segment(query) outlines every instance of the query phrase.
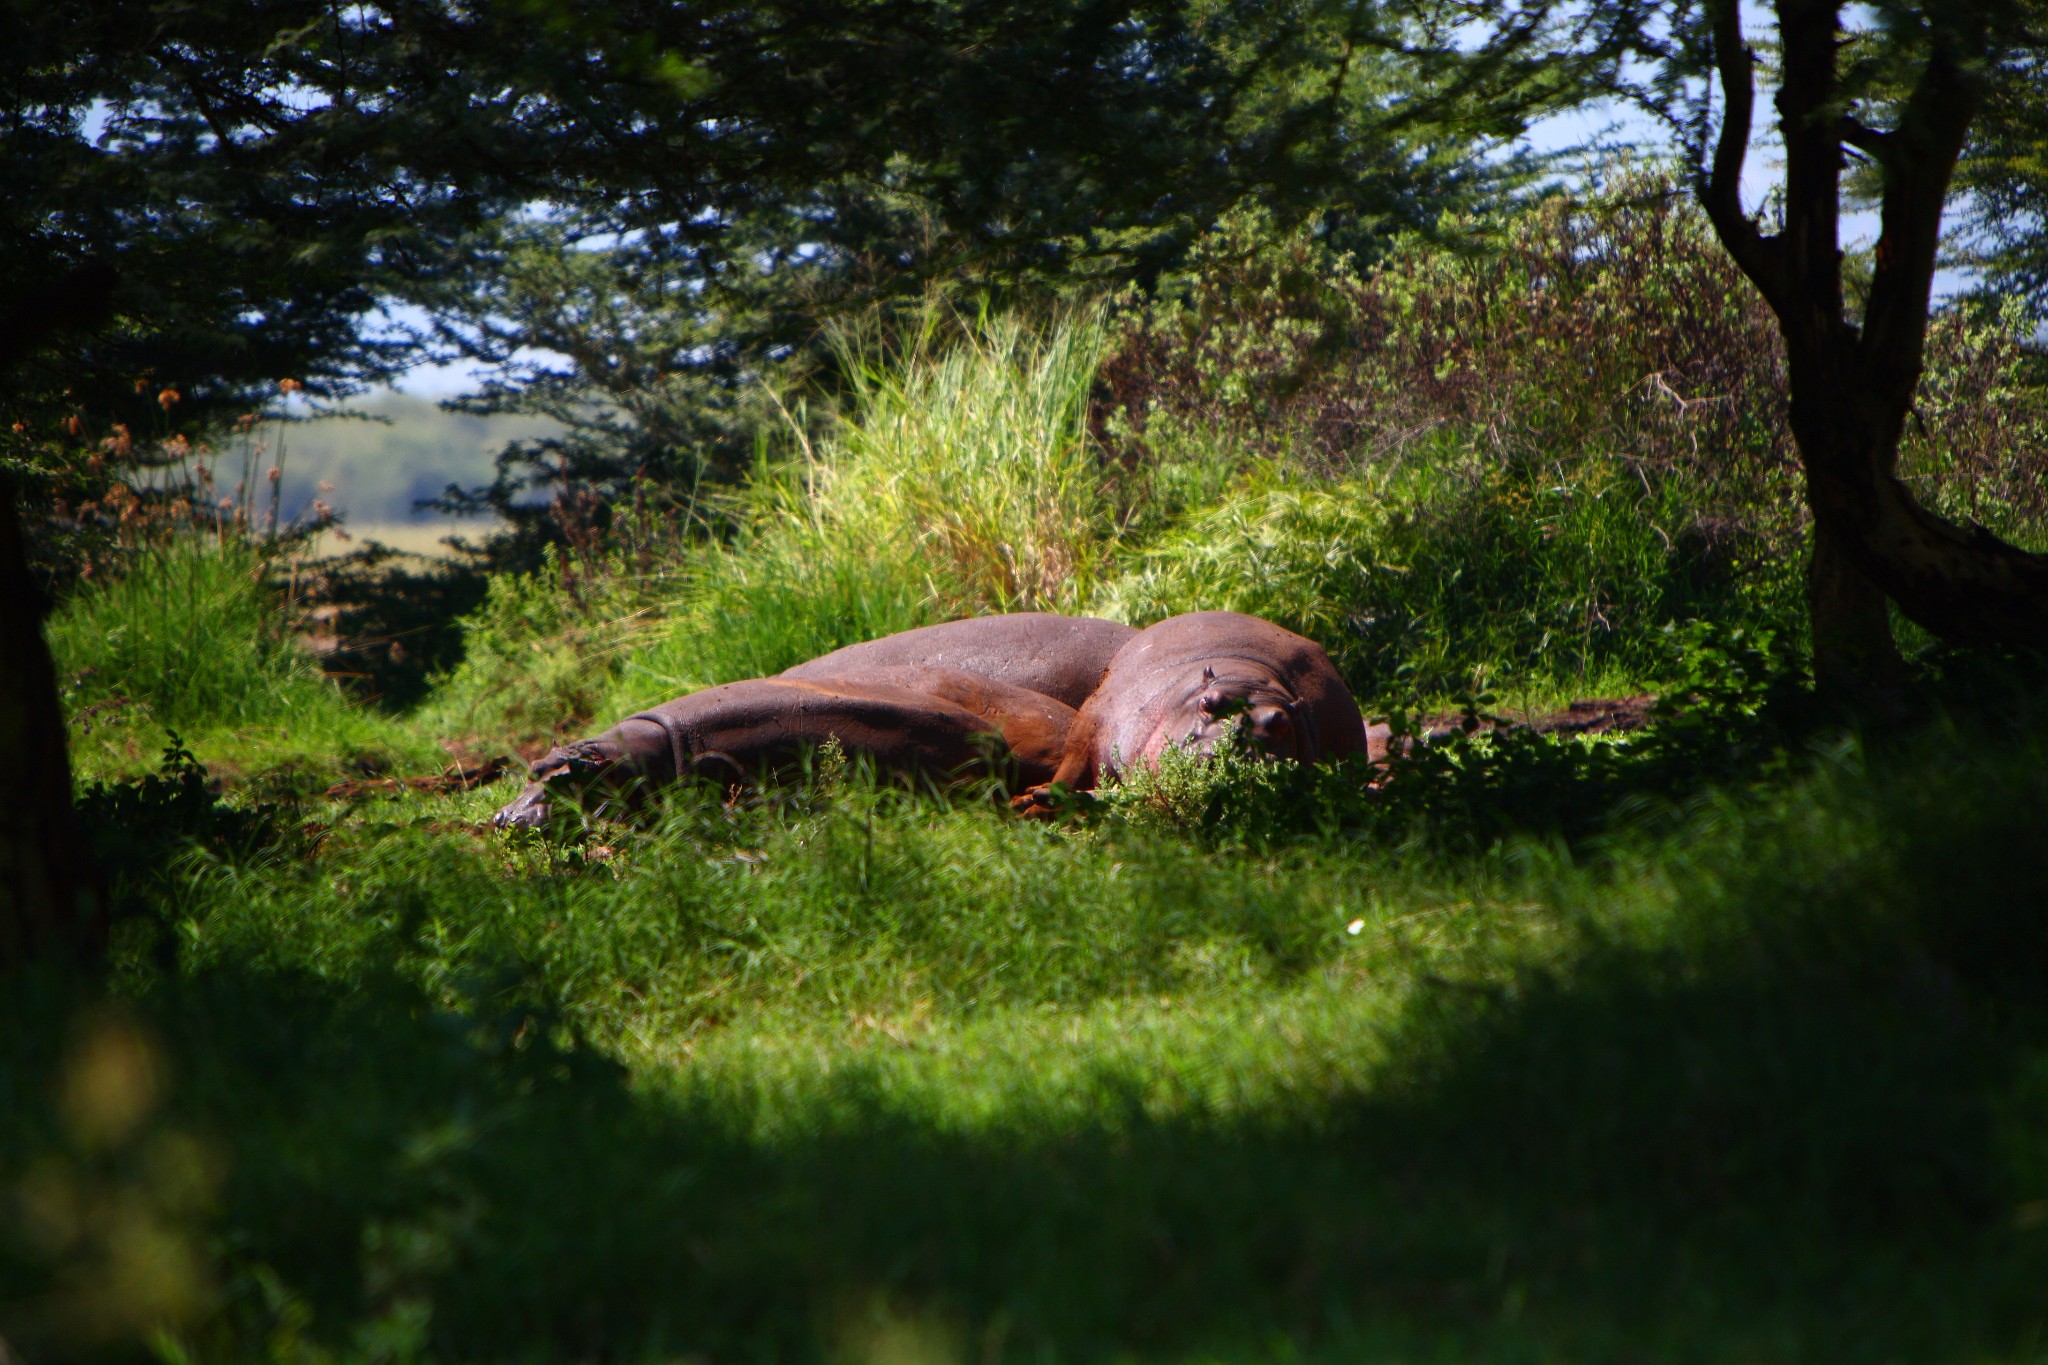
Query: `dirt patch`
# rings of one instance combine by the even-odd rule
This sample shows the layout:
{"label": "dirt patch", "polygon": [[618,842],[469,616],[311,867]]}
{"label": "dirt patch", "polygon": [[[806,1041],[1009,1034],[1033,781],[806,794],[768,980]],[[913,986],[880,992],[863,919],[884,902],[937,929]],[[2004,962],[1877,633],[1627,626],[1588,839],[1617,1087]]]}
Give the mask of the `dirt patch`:
{"label": "dirt patch", "polygon": [[405,791],[436,795],[465,791],[496,781],[511,766],[506,758],[494,757],[479,764],[467,765],[458,761],[440,774],[415,777],[348,780],[331,786],[325,793],[330,799],[348,799],[381,793]]}
{"label": "dirt patch", "polygon": [[1629,732],[1647,727],[1652,722],[1652,711],[1658,698],[1653,693],[1622,698],[1574,700],[1564,711],[1529,718],[1525,723],[1529,728],[1543,734],[1601,734]]}

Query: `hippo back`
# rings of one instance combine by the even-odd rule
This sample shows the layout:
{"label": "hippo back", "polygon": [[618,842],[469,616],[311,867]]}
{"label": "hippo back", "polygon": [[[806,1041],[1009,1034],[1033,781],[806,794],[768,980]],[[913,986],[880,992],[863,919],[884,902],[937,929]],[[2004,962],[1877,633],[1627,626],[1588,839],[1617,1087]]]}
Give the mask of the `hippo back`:
{"label": "hippo back", "polygon": [[1001,734],[1020,781],[1027,786],[1047,781],[1062,758],[1077,713],[1074,708],[1044,693],[960,669],[918,665],[853,667],[838,675],[801,680],[840,692],[867,689],[914,698],[927,698],[963,709],[991,725]]}
{"label": "hippo back", "polygon": [[1139,633],[1130,626],[1104,620],[1047,613],[1012,613],[927,626],[843,648],[785,671],[779,678],[802,680],[830,679],[870,668],[911,666],[953,669],[1043,694],[1071,707],[1080,707],[1099,683],[1114,654]]}

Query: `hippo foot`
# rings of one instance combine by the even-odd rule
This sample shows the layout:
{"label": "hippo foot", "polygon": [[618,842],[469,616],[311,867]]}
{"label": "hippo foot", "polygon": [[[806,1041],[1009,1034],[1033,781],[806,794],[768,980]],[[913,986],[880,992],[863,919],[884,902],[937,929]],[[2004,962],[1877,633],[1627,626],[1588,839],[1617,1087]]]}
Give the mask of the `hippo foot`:
{"label": "hippo foot", "polygon": [[549,791],[544,784],[536,782],[531,784],[513,801],[496,812],[490,821],[493,826],[500,829],[536,829],[545,826],[553,813],[549,801]]}
{"label": "hippo foot", "polygon": [[1075,790],[1062,781],[1030,787],[1010,801],[1012,812],[1023,818],[1041,820],[1055,820],[1092,811],[1098,803],[1092,793]]}

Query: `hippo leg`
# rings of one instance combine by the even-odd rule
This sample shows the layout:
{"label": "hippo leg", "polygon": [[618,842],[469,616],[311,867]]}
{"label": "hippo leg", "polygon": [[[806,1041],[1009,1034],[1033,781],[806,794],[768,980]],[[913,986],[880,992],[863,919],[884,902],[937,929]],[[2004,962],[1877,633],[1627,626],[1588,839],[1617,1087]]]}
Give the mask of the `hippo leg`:
{"label": "hippo leg", "polygon": [[546,782],[535,781],[528,784],[516,799],[496,812],[491,821],[493,826],[501,829],[524,828],[539,828],[546,824],[552,813],[549,801],[550,792]]}
{"label": "hippo leg", "polygon": [[[623,725],[600,737],[579,740],[551,751],[532,766],[532,780],[517,798],[494,814],[492,824],[498,828],[537,828],[546,824],[555,810],[550,798],[558,793],[572,796],[581,805],[603,792],[631,783],[640,768],[635,750],[627,741],[639,739],[643,748],[649,746],[645,736],[636,731],[627,733]],[[653,731],[656,727],[643,724],[638,730]]]}

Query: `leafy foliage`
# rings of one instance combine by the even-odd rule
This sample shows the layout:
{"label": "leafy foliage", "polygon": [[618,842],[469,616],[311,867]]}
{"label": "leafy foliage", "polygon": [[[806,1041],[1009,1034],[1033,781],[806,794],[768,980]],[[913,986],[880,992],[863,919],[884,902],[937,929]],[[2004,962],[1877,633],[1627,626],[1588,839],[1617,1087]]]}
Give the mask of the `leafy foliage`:
{"label": "leafy foliage", "polygon": [[171,731],[156,771],[131,780],[88,783],[78,795],[78,810],[100,866],[114,885],[117,902],[130,913],[154,911],[157,899],[174,880],[170,870],[174,860],[196,852],[213,859],[241,858],[278,840],[283,811],[275,802],[240,808],[221,801],[207,770],[176,732]]}

